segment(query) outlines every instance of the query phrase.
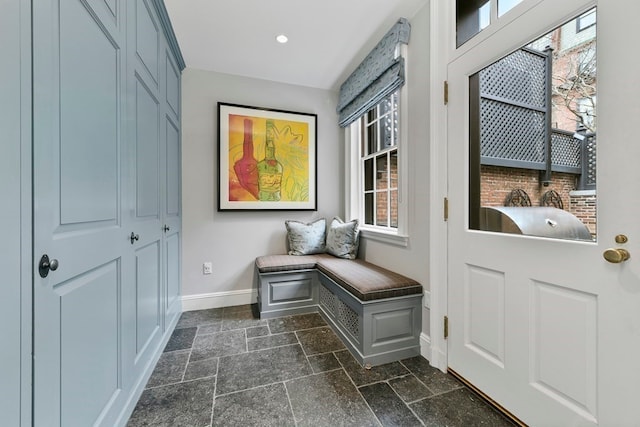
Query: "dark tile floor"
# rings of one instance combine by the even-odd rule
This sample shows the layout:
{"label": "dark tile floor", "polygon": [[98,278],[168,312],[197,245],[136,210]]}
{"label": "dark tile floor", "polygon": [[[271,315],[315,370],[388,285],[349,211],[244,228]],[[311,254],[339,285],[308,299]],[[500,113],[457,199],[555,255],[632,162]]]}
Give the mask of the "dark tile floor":
{"label": "dark tile floor", "polygon": [[253,306],[239,306],[183,313],[129,421],[128,426],[368,426],[513,426],[510,422],[450,376],[432,368],[424,357],[416,357],[368,369],[360,366],[318,313],[265,320],[256,319]]}

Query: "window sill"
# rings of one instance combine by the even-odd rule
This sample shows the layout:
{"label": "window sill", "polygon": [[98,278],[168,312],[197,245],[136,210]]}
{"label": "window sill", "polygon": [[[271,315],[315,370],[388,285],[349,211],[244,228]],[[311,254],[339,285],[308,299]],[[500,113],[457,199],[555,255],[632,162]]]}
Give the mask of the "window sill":
{"label": "window sill", "polygon": [[370,240],[404,247],[408,247],[409,236],[368,228],[361,228],[360,231],[361,237]]}

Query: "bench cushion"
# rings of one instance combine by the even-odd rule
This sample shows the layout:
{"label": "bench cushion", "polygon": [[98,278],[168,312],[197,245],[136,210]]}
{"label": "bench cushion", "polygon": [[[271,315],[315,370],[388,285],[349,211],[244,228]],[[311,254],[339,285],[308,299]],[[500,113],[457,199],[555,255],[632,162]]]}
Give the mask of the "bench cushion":
{"label": "bench cushion", "polygon": [[332,256],[324,254],[316,254],[314,255],[306,255],[302,256],[294,255],[269,255],[256,258],[256,267],[260,273],[266,273],[283,272],[310,269],[315,269],[319,259],[328,258],[332,258]]}
{"label": "bench cushion", "polygon": [[422,286],[414,280],[402,275],[359,259],[354,260],[342,259],[326,254],[316,254],[303,256],[285,255],[269,255],[256,258],[256,267],[260,273],[273,273],[303,270],[316,268],[346,290],[362,301],[368,301],[417,294],[422,294]]}
{"label": "bench cushion", "polygon": [[362,301],[367,301],[397,297],[422,293],[422,286],[414,280],[402,275],[359,259],[349,260],[332,257],[328,258],[324,257],[317,261],[317,269]]}

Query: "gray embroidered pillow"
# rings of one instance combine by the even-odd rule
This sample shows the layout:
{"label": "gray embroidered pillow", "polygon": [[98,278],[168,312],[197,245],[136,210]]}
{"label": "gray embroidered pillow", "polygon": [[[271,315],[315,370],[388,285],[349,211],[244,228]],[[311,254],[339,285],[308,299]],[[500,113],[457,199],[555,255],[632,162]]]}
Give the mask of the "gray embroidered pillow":
{"label": "gray embroidered pillow", "polygon": [[285,225],[287,229],[287,234],[289,245],[289,255],[305,255],[325,252],[325,243],[326,221],[323,217],[311,223],[304,223],[292,220],[285,221]]}
{"label": "gray embroidered pillow", "polygon": [[340,258],[355,259],[357,255],[359,243],[359,235],[358,220],[356,219],[346,223],[341,220],[340,218],[334,217],[330,224],[327,234],[326,241],[326,252]]}

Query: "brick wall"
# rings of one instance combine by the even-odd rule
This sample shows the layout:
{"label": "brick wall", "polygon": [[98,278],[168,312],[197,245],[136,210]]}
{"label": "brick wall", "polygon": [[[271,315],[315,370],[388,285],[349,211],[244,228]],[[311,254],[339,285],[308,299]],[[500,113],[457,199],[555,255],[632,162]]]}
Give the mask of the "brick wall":
{"label": "brick wall", "polygon": [[523,169],[481,165],[481,206],[504,206],[506,198],[513,189],[523,189],[528,195],[532,206],[540,206],[543,194],[550,190],[554,190],[560,195],[565,209],[579,218],[589,229],[595,237],[596,225],[596,195],[585,195],[573,196],[569,194],[576,189],[578,176],[570,174],[553,172],[550,185],[546,187],[540,185],[540,171]]}
{"label": "brick wall", "polygon": [[596,237],[596,194],[590,195],[572,195],[570,199],[570,206],[568,210],[575,215],[586,225],[593,236]]}

